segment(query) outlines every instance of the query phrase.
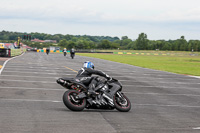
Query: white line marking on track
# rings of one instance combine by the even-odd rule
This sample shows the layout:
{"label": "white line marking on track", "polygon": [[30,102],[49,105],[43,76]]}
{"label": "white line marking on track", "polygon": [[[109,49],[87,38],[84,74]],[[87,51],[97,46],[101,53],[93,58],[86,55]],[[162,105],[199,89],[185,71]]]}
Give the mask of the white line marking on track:
{"label": "white line marking on track", "polygon": [[172,88],[179,89],[183,89],[196,90],[200,88],[198,88],[184,87],[178,87],[174,86],[176,87],[162,86],[149,86],[135,85],[121,85],[124,87],[133,87],[133,89],[138,88],[167,88],[174,89]]}
{"label": "white line marking on track", "polygon": [[[2,101],[17,101],[22,102],[20,101],[24,102],[22,101],[29,102],[55,102],[56,103],[61,102],[63,101],[53,100],[44,100],[30,99],[0,99],[0,103]],[[176,107],[191,108],[200,108],[200,106],[194,106],[180,105],[166,105],[152,104],[133,104],[136,106],[153,106],[168,107]],[[199,127],[195,128],[192,129],[199,129]]]}
{"label": "white line marking on track", "polygon": [[154,95],[167,96],[195,96],[199,97],[200,95],[188,94],[170,94],[156,93],[143,93],[129,92],[124,92],[122,93],[130,94],[143,95]]}
{"label": "white line marking on track", "polygon": [[181,105],[171,105],[157,104],[133,104],[136,106],[151,106],[164,107],[177,107],[190,108],[200,108],[200,106],[195,106]]}
{"label": "white line marking on track", "polygon": [[[48,79],[46,78],[51,79],[57,79],[61,77],[52,77],[46,76],[48,77],[41,76],[43,77],[39,76],[28,76],[14,75],[1,75],[1,77],[24,77],[27,78],[27,77],[34,78],[44,78]],[[9,78],[8,80],[10,80]],[[5,79],[6,78],[4,78],[4,79]]]}
{"label": "white line marking on track", "polygon": [[[72,71],[67,71],[65,70],[66,71],[58,69],[57,70],[53,69],[54,70],[50,69],[52,70],[48,69],[50,70],[44,69],[38,69],[40,68],[36,69],[35,68],[33,69],[26,69],[28,68],[25,69],[21,68],[23,69],[13,68],[6,68],[6,70],[13,70],[14,69],[20,71],[28,71],[35,72],[33,71],[39,72],[43,71],[50,72],[48,71],[52,72],[51,71],[61,72],[60,73],[64,71],[65,72],[70,72]],[[61,71],[59,71],[59,70],[60,70]]]}
{"label": "white line marking on track", "polygon": [[12,80],[8,79],[10,80],[6,79],[0,79],[0,81],[4,81],[9,82],[13,81],[14,82],[25,82],[32,83],[30,82],[43,83],[49,83],[56,84],[56,80],[55,82],[41,81],[34,81],[20,80]]}
{"label": "white line marking on track", "polygon": [[[3,78],[5,79],[0,79],[0,81],[8,81],[21,82],[32,82],[45,83],[56,83],[56,80],[55,82],[41,81],[34,81],[20,80],[13,80],[7,79]],[[140,87],[158,87],[160,86],[138,86]],[[125,86],[130,86],[139,87],[135,85],[122,85]],[[28,76],[31,77],[35,77],[39,78],[41,77],[33,76]],[[194,85],[195,84],[200,84],[200,83],[190,83]],[[162,82],[157,82],[160,83],[164,83]],[[169,82],[164,82],[167,83],[171,83]],[[53,78],[51,79],[55,79],[57,78]],[[168,87],[168,88],[172,88],[171,87]],[[19,77],[21,76],[16,76]],[[189,83],[184,83],[187,84]],[[172,87],[173,88],[174,88],[176,87]],[[23,77],[25,77],[24,75]],[[178,82],[177,84],[179,84]],[[144,82],[145,84],[145,81]]]}
{"label": "white line marking on track", "polygon": [[8,61],[12,60],[13,59],[21,56],[25,54],[24,53],[18,56],[16,56],[5,61],[2,68],[0,70],[0,76],[4,68]]}
{"label": "white line marking on track", "polygon": [[[60,73],[48,73],[34,72],[29,72],[15,71],[3,71],[9,73],[15,73],[13,72],[19,73],[23,73],[36,74],[45,74],[54,75],[58,75]],[[67,74],[63,73],[61,74],[68,75],[75,75],[73,74]],[[70,73],[70,72],[69,71],[69,73]]]}
{"label": "white line marking on track", "polygon": [[200,79],[200,76],[190,76],[188,77],[192,77]]}
{"label": "white line marking on track", "polygon": [[14,68],[24,68],[28,69],[26,68],[34,69],[38,68],[43,69],[41,68],[48,69],[48,67],[36,66],[32,67],[34,66],[28,67],[30,66],[24,65],[23,66],[21,65],[22,66],[12,65],[11,64],[6,68],[11,68],[9,69]]}
{"label": "white line marking on track", "polygon": [[[66,91],[66,89],[64,88],[51,88],[53,89],[47,88],[35,88],[21,87],[0,87],[0,88],[5,89],[18,89],[31,90],[35,90],[50,91]],[[195,96],[199,97],[200,95],[188,94],[169,94],[155,93],[142,93],[128,92],[124,92],[122,93],[129,94],[144,95],[153,95],[168,96],[194,96],[195,98]]]}
{"label": "white line marking on track", "polygon": [[34,70],[32,69],[36,70],[34,69],[47,70],[61,70],[66,71],[66,68],[58,67],[54,66],[50,67],[52,68],[48,67],[34,66],[29,67],[26,65],[22,66],[18,66],[14,65],[12,67],[9,63],[9,66],[5,68],[11,69],[15,68],[18,69],[22,68],[24,71],[24,68],[30,70]]}
{"label": "white line marking on track", "polygon": [[194,127],[196,128],[192,128],[195,130],[200,130],[200,127]]}
{"label": "white line marking on track", "polygon": [[61,102],[63,101],[51,100],[43,100],[29,99],[0,99],[2,101],[20,101],[33,102],[54,102],[59,103],[57,102]]}
{"label": "white line marking on track", "polygon": [[35,88],[21,87],[0,87],[0,88],[5,89],[19,89],[32,90],[39,90],[52,91],[65,91],[65,88],[62,89],[58,88],[51,89],[49,88]]}
{"label": "white line marking on track", "polygon": [[[166,82],[160,81],[156,81],[157,82],[155,83],[167,84],[171,83],[172,84],[192,84],[192,85],[196,84],[200,84],[200,83],[192,83],[186,82],[188,83],[182,82]],[[118,80],[124,82],[138,83],[149,83],[156,82],[154,81],[145,81],[143,80],[139,82],[137,81],[133,81],[131,79],[127,80]]]}
{"label": "white line marking on track", "polygon": [[[126,78],[129,77],[134,79],[137,80],[141,78],[143,79],[147,78],[148,79],[150,78],[146,76],[146,77],[140,75],[138,76],[139,75],[131,76],[125,75],[127,76],[112,76],[118,78],[118,77],[122,77]],[[179,78],[181,77],[167,77],[163,78],[157,77],[153,77],[153,79],[181,79]],[[181,78],[183,80],[196,80],[198,79],[187,77],[183,77],[185,78]]]}
{"label": "white line marking on track", "polygon": [[[35,78],[33,77],[38,78],[44,78],[53,79],[57,79],[60,77],[53,77],[45,76],[47,77],[43,76],[42,77],[40,76],[29,76],[15,75],[0,75],[3,77],[7,77],[5,76],[10,77],[26,77]],[[139,83],[136,81],[132,81],[131,79],[129,80],[118,80],[121,81],[129,81],[133,83]],[[156,82],[159,83],[176,83],[174,82]],[[179,82],[176,84],[189,84],[187,83]],[[200,83],[188,83],[191,84],[200,84]],[[147,82],[152,82],[150,81],[143,81],[144,83]],[[72,74],[64,74],[67,75],[74,75]],[[130,85],[123,85],[126,86],[132,86]],[[10,80],[9,78],[8,80]]]}

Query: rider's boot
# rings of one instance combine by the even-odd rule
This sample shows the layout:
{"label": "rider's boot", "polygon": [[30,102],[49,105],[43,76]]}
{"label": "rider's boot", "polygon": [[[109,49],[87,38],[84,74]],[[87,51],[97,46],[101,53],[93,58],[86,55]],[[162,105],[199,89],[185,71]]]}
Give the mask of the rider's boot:
{"label": "rider's boot", "polygon": [[89,86],[88,93],[87,93],[90,97],[90,95],[94,95],[95,96],[99,94],[99,92],[98,94],[95,90],[94,92],[95,88],[95,85],[93,84]]}

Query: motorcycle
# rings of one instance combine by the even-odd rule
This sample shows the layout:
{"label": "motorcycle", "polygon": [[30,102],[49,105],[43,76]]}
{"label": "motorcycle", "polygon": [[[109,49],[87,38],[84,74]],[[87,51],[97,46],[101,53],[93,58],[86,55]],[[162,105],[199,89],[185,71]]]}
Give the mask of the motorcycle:
{"label": "motorcycle", "polygon": [[75,53],[71,53],[71,58],[73,59],[75,55]]}
{"label": "motorcycle", "polygon": [[47,49],[46,52],[47,56],[49,53],[49,49]]}
{"label": "motorcycle", "polygon": [[67,54],[67,52],[63,52],[64,54],[65,57]]}
{"label": "motorcycle", "polygon": [[[131,103],[129,99],[122,92],[122,85],[117,79],[113,78],[109,82],[108,80],[104,81],[100,81],[95,89],[97,90],[95,95],[89,95],[88,92],[88,87],[81,83],[80,79],[70,78],[59,78],[56,82],[68,90],[64,93],[63,98],[63,102],[67,108],[73,111],[81,111],[85,109],[83,108],[90,109],[109,109],[111,110],[116,109],[119,111],[124,112],[128,112],[131,108]],[[117,86],[119,87],[114,87]]]}

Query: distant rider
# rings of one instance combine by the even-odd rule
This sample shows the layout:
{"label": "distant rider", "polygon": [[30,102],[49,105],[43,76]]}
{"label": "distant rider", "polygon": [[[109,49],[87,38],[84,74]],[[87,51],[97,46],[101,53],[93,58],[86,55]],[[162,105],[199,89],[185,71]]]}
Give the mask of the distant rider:
{"label": "distant rider", "polygon": [[64,55],[65,57],[67,53],[67,52],[66,48],[65,47],[63,51]]}
{"label": "distant rider", "polygon": [[47,56],[48,55],[50,51],[47,47],[46,52]]}
{"label": "distant rider", "polygon": [[70,54],[72,58],[73,59],[75,55],[75,51],[73,47],[70,51]]}

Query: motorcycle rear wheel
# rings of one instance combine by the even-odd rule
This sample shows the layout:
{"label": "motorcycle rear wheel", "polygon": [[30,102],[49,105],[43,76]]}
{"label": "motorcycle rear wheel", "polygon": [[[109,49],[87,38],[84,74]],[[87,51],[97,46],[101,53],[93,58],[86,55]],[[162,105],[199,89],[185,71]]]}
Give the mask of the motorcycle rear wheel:
{"label": "motorcycle rear wheel", "polygon": [[117,92],[114,97],[114,103],[117,110],[123,112],[128,112],[131,108],[131,102],[130,101],[124,94],[120,93],[121,97],[120,98],[117,94]]}
{"label": "motorcycle rear wheel", "polygon": [[84,98],[85,99],[80,99],[78,100],[74,98],[80,93],[78,91],[74,90],[69,90],[65,92],[63,96],[63,102],[67,108],[73,111],[81,111],[85,108],[86,104],[86,99]]}

